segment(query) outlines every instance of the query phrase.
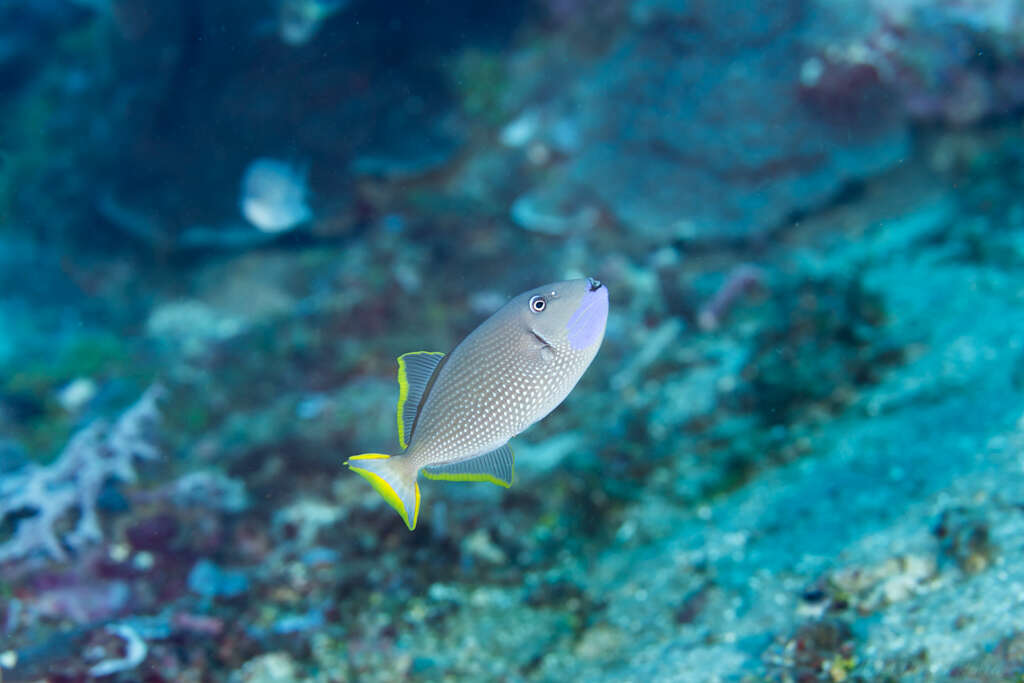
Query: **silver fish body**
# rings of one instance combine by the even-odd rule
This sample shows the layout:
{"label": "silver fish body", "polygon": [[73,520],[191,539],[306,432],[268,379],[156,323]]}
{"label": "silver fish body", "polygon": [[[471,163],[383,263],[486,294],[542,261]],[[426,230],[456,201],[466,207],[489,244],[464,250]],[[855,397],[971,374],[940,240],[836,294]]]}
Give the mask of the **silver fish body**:
{"label": "silver fish body", "polygon": [[603,339],[608,313],[608,289],[596,280],[588,278],[550,284],[519,294],[479,326],[448,355],[430,352],[407,353],[399,359],[400,398],[398,407],[399,439],[405,450],[401,455],[365,454],[348,459],[348,466],[366,478],[400,514],[410,529],[415,528],[419,507],[418,474],[422,471],[428,478],[461,481],[489,481],[506,487],[512,483],[513,457],[507,441],[550,413],[569,394],[596,355]]}

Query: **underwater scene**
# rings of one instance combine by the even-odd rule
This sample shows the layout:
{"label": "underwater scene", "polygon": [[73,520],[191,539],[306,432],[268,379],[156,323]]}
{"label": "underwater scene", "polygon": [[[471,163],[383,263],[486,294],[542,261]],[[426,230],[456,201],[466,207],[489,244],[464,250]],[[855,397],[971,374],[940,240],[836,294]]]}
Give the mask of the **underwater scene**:
{"label": "underwater scene", "polygon": [[1024,0],[0,0],[0,682],[20,682],[726,682],[1024,682]]}

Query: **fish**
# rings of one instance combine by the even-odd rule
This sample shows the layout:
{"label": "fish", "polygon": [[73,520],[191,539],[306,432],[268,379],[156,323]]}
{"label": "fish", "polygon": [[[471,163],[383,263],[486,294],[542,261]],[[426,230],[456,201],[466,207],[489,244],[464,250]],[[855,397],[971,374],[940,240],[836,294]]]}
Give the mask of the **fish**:
{"label": "fish", "polygon": [[420,510],[419,473],[432,480],[487,482],[507,488],[513,483],[515,458],[508,441],[552,412],[568,396],[596,356],[604,337],[609,309],[608,288],[599,281],[590,277],[548,284],[519,294],[486,319],[449,353],[418,350],[398,357],[399,398],[396,410],[400,454],[366,453],[349,457],[344,464],[365,479],[396,510],[410,531],[415,530]]}
{"label": "fish", "polygon": [[321,25],[325,21],[333,14],[341,10],[348,4],[348,0],[282,0],[279,9],[279,30],[281,39],[288,45],[297,46],[306,44],[314,37]]}
{"label": "fish", "polygon": [[313,213],[308,203],[308,192],[306,170],[272,158],[259,158],[251,162],[243,176],[239,208],[246,219],[256,228],[265,233],[281,233],[312,219]]}

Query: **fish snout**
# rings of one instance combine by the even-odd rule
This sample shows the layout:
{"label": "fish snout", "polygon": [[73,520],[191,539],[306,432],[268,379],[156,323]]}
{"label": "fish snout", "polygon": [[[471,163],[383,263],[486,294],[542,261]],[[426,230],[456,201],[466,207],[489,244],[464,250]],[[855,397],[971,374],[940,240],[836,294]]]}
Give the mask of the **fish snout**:
{"label": "fish snout", "polygon": [[571,348],[578,351],[589,348],[595,344],[600,342],[603,337],[608,314],[608,290],[597,279],[587,278],[586,283],[586,290],[579,305],[567,322],[568,338]]}

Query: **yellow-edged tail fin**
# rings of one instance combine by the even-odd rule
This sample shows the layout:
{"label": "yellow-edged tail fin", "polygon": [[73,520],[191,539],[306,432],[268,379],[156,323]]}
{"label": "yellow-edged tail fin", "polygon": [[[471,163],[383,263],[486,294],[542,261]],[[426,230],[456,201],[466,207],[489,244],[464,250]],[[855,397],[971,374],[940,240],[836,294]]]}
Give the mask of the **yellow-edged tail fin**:
{"label": "yellow-edged tail fin", "polygon": [[420,493],[417,481],[417,469],[409,465],[407,458],[376,453],[367,453],[350,457],[345,463],[350,469],[364,477],[374,488],[399,514],[409,529],[414,530],[417,524],[420,501]]}

